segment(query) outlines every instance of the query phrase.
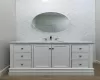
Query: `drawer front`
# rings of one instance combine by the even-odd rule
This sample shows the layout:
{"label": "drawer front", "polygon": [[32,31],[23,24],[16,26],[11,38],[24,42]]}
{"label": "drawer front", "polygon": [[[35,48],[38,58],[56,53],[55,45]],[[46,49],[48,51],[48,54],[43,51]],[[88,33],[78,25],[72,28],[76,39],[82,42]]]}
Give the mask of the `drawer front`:
{"label": "drawer front", "polygon": [[72,68],[88,68],[88,60],[72,60]]}
{"label": "drawer front", "polygon": [[14,61],[14,68],[31,68],[31,60],[22,60],[24,61],[20,60],[22,61]]}
{"label": "drawer front", "polygon": [[72,59],[88,59],[88,54],[82,53],[73,53],[72,55]]}
{"label": "drawer front", "polygon": [[22,44],[24,45],[14,45],[14,52],[31,52],[31,45],[26,45]]}
{"label": "drawer front", "polygon": [[31,59],[31,53],[15,53],[14,56],[15,61],[16,60],[27,59]]}
{"label": "drawer front", "polygon": [[72,52],[77,52],[75,53],[79,52],[83,52],[84,53],[89,52],[89,45],[72,45]]}

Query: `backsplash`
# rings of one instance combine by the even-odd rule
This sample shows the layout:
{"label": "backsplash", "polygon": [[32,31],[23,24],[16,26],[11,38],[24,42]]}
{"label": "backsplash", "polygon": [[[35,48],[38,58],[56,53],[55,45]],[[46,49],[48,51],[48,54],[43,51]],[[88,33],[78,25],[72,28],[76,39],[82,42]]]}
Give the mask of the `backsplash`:
{"label": "backsplash", "polygon": [[[62,41],[95,41],[95,0],[51,0],[47,2],[42,2],[42,0],[16,0],[16,15],[17,27],[16,25],[17,33],[17,40],[22,41],[39,41],[43,40],[43,38],[49,37],[51,34],[53,37],[57,37]],[[60,13],[64,15],[70,20],[71,24],[69,26],[65,26],[68,28],[67,29],[61,32],[53,33],[42,32],[37,30],[31,26],[32,22],[32,21],[34,18],[36,16],[41,13],[45,13],[46,12],[56,12]]]}

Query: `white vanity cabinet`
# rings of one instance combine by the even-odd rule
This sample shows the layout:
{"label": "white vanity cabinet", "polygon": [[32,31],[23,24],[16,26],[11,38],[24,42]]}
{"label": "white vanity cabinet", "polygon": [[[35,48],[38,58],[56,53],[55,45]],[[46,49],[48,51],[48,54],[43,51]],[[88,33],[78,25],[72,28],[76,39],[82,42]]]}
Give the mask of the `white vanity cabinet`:
{"label": "white vanity cabinet", "polygon": [[10,58],[13,58],[13,65],[12,66],[16,68],[31,68],[32,66],[32,49],[31,45],[27,44],[14,44],[13,47],[13,57]]}
{"label": "white vanity cabinet", "polygon": [[79,44],[77,45],[72,45],[72,67],[75,68],[80,68],[78,67],[83,68],[88,68],[89,66],[89,56],[92,56],[88,54],[90,53],[90,46],[87,44],[83,45],[85,44],[81,45]]}
{"label": "white vanity cabinet", "polygon": [[56,45],[58,44],[55,45],[51,44],[40,44],[42,45],[38,44],[40,45],[34,45],[34,52],[33,50],[34,54],[34,60],[33,58],[34,62],[34,67],[37,68],[52,68],[50,67],[55,68],[65,68],[69,67],[69,45],[64,45],[60,44]]}
{"label": "white vanity cabinet", "polygon": [[93,60],[93,43],[61,43],[45,43],[21,42],[12,42],[10,45],[10,62],[9,75],[94,75]]}
{"label": "white vanity cabinet", "polygon": [[69,53],[70,55],[70,50],[69,45],[65,44],[66,45],[62,44],[57,44],[59,45],[55,44],[57,45],[52,45],[52,67],[55,68],[69,68],[70,67],[69,62],[70,64],[70,56]]}
{"label": "white vanity cabinet", "polygon": [[35,68],[50,68],[51,66],[51,45],[46,44],[42,45],[44,44],[40,44],[38,45],[34,45],[34,51],[33,49],[34,54],[33,52],[34,56],[33,54],[34,57],[33,62]]}
{"label": "white vanity cabinet", "polygon": [[38,44],[40,45],[34,45],[34,52],[33,50],[34,54],[34,67],[37,68],[52,68],[50,67],[55,68],[68,68],[69,66],[69,56],[70,58],[69,53],[69,45],[65,45],[59,44],[60,45],[55,44],[57,45],[49,44],[40,44],[42,45]]}

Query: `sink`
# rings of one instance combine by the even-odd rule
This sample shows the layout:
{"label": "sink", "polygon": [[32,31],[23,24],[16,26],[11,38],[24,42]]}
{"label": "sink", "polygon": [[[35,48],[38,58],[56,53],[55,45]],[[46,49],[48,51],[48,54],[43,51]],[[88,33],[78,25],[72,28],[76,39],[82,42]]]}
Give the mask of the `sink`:
{"label": "sink", "polygon": [[48,41],[44,41],[42,42],[53,43],[64,43],[64,41],[54,40],[49,41],[51,40],[46,40]]}
{"label": "sink", "polygon": [[50,43],[64,43],[64,41],[62,41],[57,37],[55,37],[51,35],[52,36],[46,37],[48,38],[43,38],[43,42],[44,42],[47,43],[45,42]]}

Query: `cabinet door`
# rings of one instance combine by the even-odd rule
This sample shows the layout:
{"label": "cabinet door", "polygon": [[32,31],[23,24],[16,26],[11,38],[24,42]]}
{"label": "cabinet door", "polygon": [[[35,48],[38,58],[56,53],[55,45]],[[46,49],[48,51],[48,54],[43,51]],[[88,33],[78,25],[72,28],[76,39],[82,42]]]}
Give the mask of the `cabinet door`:
{"label": "cabinet door", "polygon": [[65,68],[69,67],[69,45],[52,45],[52,67],[55,68]]}
{"label": "cabinet door", "polygon": [[39,45],[34,45],[34,67],[37,68],[50,68],[51,66],[51,48],[50,50],[51,46],[52,45],[45,44],[41,45],[43,44]]}

